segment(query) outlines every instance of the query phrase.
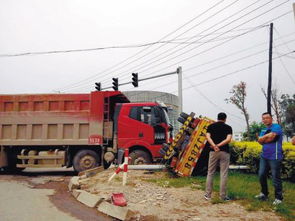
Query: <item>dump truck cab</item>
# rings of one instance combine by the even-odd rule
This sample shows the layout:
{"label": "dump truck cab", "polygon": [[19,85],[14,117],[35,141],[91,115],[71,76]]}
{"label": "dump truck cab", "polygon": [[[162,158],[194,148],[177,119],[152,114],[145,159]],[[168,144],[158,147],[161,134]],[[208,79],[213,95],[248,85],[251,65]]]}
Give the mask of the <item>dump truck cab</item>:
{"label": "dump truck cab", "polygon": [[[161,148],[163,143],[169,142],[170,136],[169,130],[170,126],[168,115],[165,109],[159,103],[153,102],[148,103],[131,103],[117,104],[117,115],[115,115],[115,122],[117,122],[117,125],[115,125],[115,131],[118,137],[119,156],[125,148],[128,148],[130,153],[131,159],[131,163],[139,164],[140,163],[150,163],[156,160],[161,157],[159,151]],[[119,159],[123,159],[120,156]]]}

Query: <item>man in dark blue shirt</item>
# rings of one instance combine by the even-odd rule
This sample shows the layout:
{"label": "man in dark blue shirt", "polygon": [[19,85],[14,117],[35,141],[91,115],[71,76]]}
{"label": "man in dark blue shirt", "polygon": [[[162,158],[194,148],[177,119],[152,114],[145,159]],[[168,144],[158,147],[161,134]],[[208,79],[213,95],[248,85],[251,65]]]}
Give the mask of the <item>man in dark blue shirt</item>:
{"label": "man in dark blue shirt", "polygon": [[281,162],[283,158],[282,141],[283,135],[281,127],[279,124],[273,124],[272,115],[267,112],[262,114],[262,122],[265,124],[266,128],[262,130],[258,138],[258,142],[263,145],[262,154],[261,154],[259,170],[259,176],[261,187],[261,193],[255,197],[261,200],[267,200],[268,196],[267,176],[270,168],[272,175],[272,179],[275,190],[275,199],[273,203],[275,205],[282,203],[283,197],[282,192],[281,169]]}

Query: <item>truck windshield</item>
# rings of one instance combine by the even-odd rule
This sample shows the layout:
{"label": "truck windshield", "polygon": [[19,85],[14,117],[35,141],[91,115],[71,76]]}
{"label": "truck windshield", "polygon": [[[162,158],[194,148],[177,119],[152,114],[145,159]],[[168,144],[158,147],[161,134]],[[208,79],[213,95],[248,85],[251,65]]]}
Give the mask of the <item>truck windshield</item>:
{"label": "truck windshield", "polygon": [[164,109],[166,108],[162,108],[162,109],[164,113],[165,119],[165,123],[167,123],[167,125],[170,125],[170,121],[168,115],[167,110]]}

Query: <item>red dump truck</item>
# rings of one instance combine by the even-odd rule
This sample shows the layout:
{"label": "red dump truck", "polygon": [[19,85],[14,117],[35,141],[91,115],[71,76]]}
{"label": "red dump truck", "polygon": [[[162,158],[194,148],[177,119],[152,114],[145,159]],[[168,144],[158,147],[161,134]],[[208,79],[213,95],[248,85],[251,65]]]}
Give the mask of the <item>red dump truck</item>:
{"label": "red dump truck", "polygon": [[159,151],[164,143],[169,142],[171,128],[166,110],[166,108],[155,102],[145,103],[130,103],[126,96],[118,91],[96,91],[89,94],[36,94],[14,95],[0,95],[0,168],[11,170],[20,170],[27,167],[73,167],[77,172],[103,165],[107,168],[112,162],[121,163],[123,158],[125,148],[129,148],[129,155],[131,159],[131,164],[149,163],[161,157]]}

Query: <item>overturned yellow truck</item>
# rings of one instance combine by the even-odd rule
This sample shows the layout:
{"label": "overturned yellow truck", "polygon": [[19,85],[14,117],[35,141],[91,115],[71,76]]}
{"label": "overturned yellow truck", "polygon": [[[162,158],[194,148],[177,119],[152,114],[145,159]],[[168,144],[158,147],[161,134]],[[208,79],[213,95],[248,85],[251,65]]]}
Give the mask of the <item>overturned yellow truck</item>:
{"label": "overturned yellow truck", "polygon": [[[185,113],[181,113],[178,119],[179,122],[183,124],[179,131],[174,138],[170,145],[164,144],[162,149],[160,151],[167,166],[174,173],[179,176],[191,176],[193,172],[197,165],[202,163],[199,162],[201,157],[202,152],[206,144],[206,134],[208,126],[215,121],[205,117],[195,117],[195,113],[191,112],[189,115]],[[200,168],[204,167],[200,164]]]}

